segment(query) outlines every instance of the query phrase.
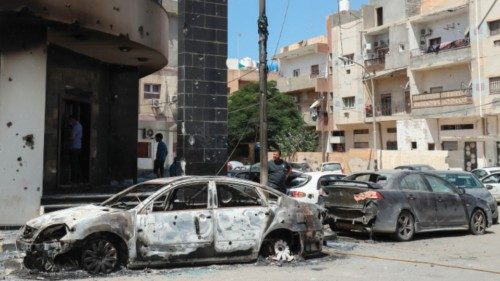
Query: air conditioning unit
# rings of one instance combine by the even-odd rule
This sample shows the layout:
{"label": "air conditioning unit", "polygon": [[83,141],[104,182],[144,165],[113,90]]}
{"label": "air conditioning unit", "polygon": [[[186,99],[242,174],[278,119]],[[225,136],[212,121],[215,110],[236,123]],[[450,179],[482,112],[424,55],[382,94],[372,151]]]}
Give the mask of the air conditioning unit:
{"label": "air conditioning unit", "polygon": [[292,100],[296,103],[300,102],[299,101],[299,97],[297,96],[292,96]]}
{"label": "air conditioning unit", "polygon": [[365,47],[365,51],[367,51],[367,52],[372,50],[372,44],[370,43],[366,43]]}
{"label": "air conditioning unit", "polygon": [[154,133],[153,129],[143,128],[142,131],[142,138],[144,139],[148,139],[153,138],[154,134],[155,136],[155,131]]}
{"label": "air conditioning unit", "polygon": [[160,106],[160,100],[158,99],[152,99],[152,107],[157,108],[161,107]]}
{"label": "air conditioning unit", "polygon": [[169,102],[172,103],[176,103],[177,101],[177,95],[172,95],[170,96],[169,97]]}

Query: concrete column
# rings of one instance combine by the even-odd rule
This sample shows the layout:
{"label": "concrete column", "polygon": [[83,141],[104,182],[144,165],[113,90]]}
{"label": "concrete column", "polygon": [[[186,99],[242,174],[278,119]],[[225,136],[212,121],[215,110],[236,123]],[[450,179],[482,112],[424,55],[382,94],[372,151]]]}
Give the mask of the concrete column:
{"label": "concrete column", "polygon": [[179,36],[178,59],[178,102],[177,129],[178,133],[177,146],[177,156],[186,161],[185,172],[190,175],[214,175],[223,167],[227,156],[227,102],[228,98],[227,81],[227,0],[179,0]]}
{"label": "concrete column", "polygon": [[0,225],[4,226],[21,225],[30,219],[39,215],[40,201],[42,193],[44,152],[46,71],[47,66],[46,43],[41,43],[13,51],[5,51],[0,54],[0,186]]}

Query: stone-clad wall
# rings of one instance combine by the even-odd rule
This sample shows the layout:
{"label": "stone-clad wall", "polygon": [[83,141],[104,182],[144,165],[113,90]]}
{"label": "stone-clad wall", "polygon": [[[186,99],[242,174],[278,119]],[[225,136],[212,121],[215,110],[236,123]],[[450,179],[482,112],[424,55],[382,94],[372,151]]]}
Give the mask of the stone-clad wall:
{"label": "stone-clad wall", "polygon": [[197,175],[207,175],[216,174],[223,165],[227,156],[227,101],[228,97],[226,60],[227,56],[227,0],[179,0],[179,7],[178,90],[178,127],[177,156],[186,160],[186,174]]}

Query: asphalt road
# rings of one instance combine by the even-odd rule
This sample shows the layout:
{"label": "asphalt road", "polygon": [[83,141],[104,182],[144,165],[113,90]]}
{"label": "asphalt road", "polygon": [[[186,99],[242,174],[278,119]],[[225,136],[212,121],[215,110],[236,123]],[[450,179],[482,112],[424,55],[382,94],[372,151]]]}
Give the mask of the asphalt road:
{"label": "asphalt road", "polygon": [[187,280],[203,281],[208,280],[222,280],[226,281],[253,280],[265,281],[322,280],[433,280],[500,280],[500,225],[495,225],[483,236],[474,236],[464,232],[453,232],[418,235],[415,240],[403,243],[395,242],[387,237],[376,237],[371,242],[365,234],[341,234],[337,240],[329,242],[324,249],[324,256],[285,264],[264,261],[248,264],[174,268],[168,269],[122,270],[109,276],[91,277],[82,271],[47,274],[31,274],[24,270],[13,270],[8,267],[14,265],[13,261],[7,261],[8,275],[3,275],[6,280],[30,279],[35,280],[67,280],[118,280],[122,281],[133,280],[170,280],[174,281]]}

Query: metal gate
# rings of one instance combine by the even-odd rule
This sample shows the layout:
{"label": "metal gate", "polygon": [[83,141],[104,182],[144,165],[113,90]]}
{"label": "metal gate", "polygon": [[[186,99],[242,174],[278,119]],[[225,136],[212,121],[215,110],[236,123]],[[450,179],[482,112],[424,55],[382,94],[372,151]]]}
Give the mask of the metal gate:
{"label": "metal gate", "polygon": [[465,142],[464,151],[464,170],[467,171],[471,171],[477,168],[477,146],[476,142]]}

